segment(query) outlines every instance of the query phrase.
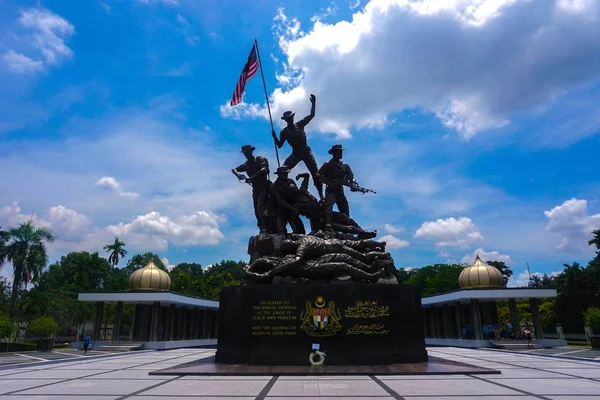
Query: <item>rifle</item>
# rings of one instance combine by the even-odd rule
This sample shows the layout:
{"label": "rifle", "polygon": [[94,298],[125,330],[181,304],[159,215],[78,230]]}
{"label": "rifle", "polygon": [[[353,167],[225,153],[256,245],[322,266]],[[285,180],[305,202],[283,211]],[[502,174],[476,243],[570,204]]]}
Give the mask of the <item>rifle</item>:
{"label": "rifle", "polygon": [[372,193],[376,194],[377,193],[373,190],[361,187],[355,182],[351,182],[344,180],[345,181],[330,180],[324,179],[324,183],[326,184],[333,185],[342,185],[350,188],[350,190],[356,192],[360,192],[361,194]]}
{"label": "rifle", "polygon": [[246,176],[234,170],[232,170],[232,172],[238,179],[241,183],[246,183],[252,186],[250,182],[247,182],[246,177]]}

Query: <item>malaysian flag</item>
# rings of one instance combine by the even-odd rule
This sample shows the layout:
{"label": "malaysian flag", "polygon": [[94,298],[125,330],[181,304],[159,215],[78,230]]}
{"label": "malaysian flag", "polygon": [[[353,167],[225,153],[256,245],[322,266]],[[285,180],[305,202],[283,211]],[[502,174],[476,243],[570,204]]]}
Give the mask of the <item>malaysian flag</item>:
{"label": "malaysian flag", "polygon": [[239,79],[237,83],[232,97],[230,102],[230,106],[235,106],[241,102],[245,87],[247,81],[253,77],[256,73],[258,69],[259,65],[257,53],[256,42],[253,46]]}

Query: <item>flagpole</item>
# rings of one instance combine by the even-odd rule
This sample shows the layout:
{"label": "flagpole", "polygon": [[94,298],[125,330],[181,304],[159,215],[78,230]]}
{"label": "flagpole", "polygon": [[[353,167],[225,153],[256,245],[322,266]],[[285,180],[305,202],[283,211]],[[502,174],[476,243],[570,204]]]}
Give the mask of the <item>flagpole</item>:
{"label": "flagpole", "polygon": [[[266,102],[268,110],[270,123],[272,131],[274,133],[274,127],[270,107],[268,96],[268,93],[264,76],[261,59],[257,40],[255,38],[255,43],[260,70],[262,79]],[[273,138],[277,161],[278,167],[280,167],[280,161],[279,157],[277,144],[275,138]]]}

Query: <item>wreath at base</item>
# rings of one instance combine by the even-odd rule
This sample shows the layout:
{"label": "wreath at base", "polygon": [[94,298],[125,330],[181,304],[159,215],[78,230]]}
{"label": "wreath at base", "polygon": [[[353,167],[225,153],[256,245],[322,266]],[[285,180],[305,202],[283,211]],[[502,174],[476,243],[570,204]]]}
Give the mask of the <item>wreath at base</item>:
{"label": "wreath at base", "polygon": [[311,365],[315,366],[319,366],[323,365],[325,358],[325,353],[320,351],[313,351],[309,356],[309,361]]}

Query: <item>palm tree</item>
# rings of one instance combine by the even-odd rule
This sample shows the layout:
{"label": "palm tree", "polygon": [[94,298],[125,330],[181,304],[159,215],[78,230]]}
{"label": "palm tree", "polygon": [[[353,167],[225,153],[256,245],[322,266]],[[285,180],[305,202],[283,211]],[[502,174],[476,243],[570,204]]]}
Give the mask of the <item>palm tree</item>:
{"label": "palm tree", "polygon": [[111,269],[109,273],[109,289],[111,289],[112,281],[112,270],[118,265],[119,261],[127,255],[127,251],[125,249],[126,244],[118,239],[116,236],[113,244],[103,246],[105,250],[109,253],[108,260],[111,265]]}
{"label": "palm tree", "polygon": [[1,226],[0,228],[0,268],[2,267],[6,259],[6,244],[9,238],[8,231],[4,230],[3,231]]}
{"label": "palm tree", "polygon": [[53,242],[55,238],[50,229],[43,227],[34,227],[32,219],[27,222],[21,224],[15,228],[9,228],[7,232],[3,235],[6,240],[2,257],[13,265],[13,282],[9,310],[10,314],[14,315],[15,306],[18,294],[21,288],[26,289],[29,282],[37,280],[48,261],[47,249],[45,244]]}
{"label": "palm tree", "polygon": [[[112,272],[114,268],[118,265],[119,261],[127,255],[127,251],[125,249],[125,243],[119,240],[118,237],[115,237],[114,243],[109,245],[105,245],[103,249],[109,253],[108,260],[111,265],[109,273],[109,291],[112,287]],[[106,318],[104,326],[104,333],[106,336],[108,318]]]}
{"label": "palm tree", "polygon": [[600,229],[596,229],[598,230],[594,230],[592,233],[594,236],[594,238],[589,240],[588,243],[590,246],[593,245],[600,251]]}

